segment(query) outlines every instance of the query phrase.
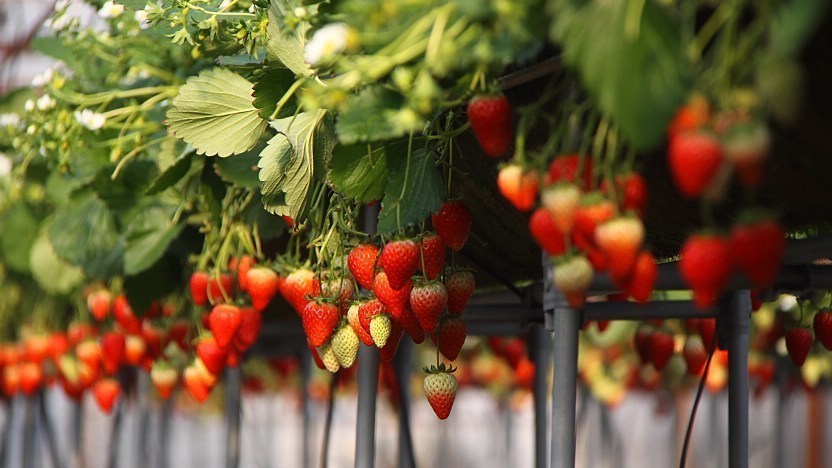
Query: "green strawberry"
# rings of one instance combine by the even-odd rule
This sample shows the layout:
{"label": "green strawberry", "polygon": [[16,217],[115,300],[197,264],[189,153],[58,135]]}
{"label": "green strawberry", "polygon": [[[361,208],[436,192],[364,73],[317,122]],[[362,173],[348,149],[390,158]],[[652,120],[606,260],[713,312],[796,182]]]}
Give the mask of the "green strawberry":
{"label": "green strawberry", "polygon": [[429,403],[440,420],[446,419],[450,414],[455,398],[458,385],[457,379],[451,374],[456,370],[452,367],[446,368],[444,364],[440,364],[438,368],[432,365],[430,369],[425,368],[425,372],[428,373],[424,381],[424,391]]}
{"label": "green strawberry", "polygon": [[373,341],[378,348],[381,348],[385,346],[391,333],[391,328],[392,326],[389,314],[384,313],[373,316],[370,321],[370,334],[372,337]]}
{"label": "green strawberry", "polygon": [[331,347],[337,358],[341,366],[345,368],[350,368],[354,363],[356,359],[358,350],[360,343],[358,336],[352,328],[347,322],[342,322],[342,324],[333,335],[330,343]]}

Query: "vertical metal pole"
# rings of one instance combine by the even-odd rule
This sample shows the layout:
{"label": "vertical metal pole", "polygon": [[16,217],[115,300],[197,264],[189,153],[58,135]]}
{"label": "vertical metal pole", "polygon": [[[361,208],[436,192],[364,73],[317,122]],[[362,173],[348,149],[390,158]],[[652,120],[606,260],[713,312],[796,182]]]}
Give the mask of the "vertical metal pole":
{"label": "vertical metal pole", "polygon": [[11,443],[11,438],[14,433],[14,429],[13,424],[15,420],[14,405],[14,399],[3,399],[3,405],[5,408],[5,418],[2,439],[2,444],[0,447],[0,462],[3,467],[10,466],[9,455]]}
{"label": "vertical metal pole", "polygon": [[46,395],[44,389],[40,389],[38,394],[40,426],[42,427],[44,436],[51,459],[52,465],[55,468],[63,468],[64,464],[59,452],[57,444],[57,440],[53,424],[49,417],[46,402]]}
{"label": "vertical metal pole", "polygon": [[235,367],[230,367],[226,369],[226,421],[227,426],[226,449],[226,468],[238,468],[240,455],[240,440],[241,410],[241,396],[242,376],[240,366]]}
{"label": "vertical metal pole", "polygon": [[749,394],[748,369],[749,327],[751,307],[749,291],[736,291],[731,298],[729,309],[725,312],[729,314],[730,339],[729,346],[729,468],[748,468]]}
{"label": "vertical metal pole", "polygon": [[176,396],[176,390],[174,390],[174,394],[167,399],[162,407],[160,416],[159,445],[157,456],[157,468],[167,468],[169,465],[169,456],[170,442],[169,437],[174,400]]}
{"label": "vertical metal pole", "polygon": [[110,439],[107,462],[106,466],[109,468],[116,468],[118,464],[118,456],[121,444],[121,435],[123,423],[123,417],[126,395],[122,394],[115,404],[115,413],[110,434]]}
{"label": "vertical metal pole", "polygon": [[551,347],[549,332],[540,324],[533,324],[531,332],[530,353],[535,365],[535,371],[533,383],[535,442],[535,468],[546,468],[548,464],[548,381]]}
{"label": "vertical metal pole", "polygon": [[394,359],[394,364],[400,397],[399,442],[399,458],[398,467],[403,468],[416,468],[410,423],[410,397],[409,393],[412,364],[412,352],[413,344],[411,340],[402,340],[399,345],[396,355]]}
{"label": "vertical metal pole", "polygon": [[24,403],[25,412],[24,417],[23,452],[21,452],[22,460],[21,466],[25,468],[34,468],[36,465],[35,457],[36,453],[36,439],[35,402],[36,396],[21,396]]}
{"label": "vertical metal pole", "polygon": [[71,414],[73,431],[72,437],[73,463],[73,468],[82,468],[86,466],[83,445],[83,436],[82,436],[84,428],[83,419],[83,397],[78,397],[78,399],[73,399],[71,408],[73,409]]}
{"label": "vertical metal pole", "polygon": [[300,358],[301,385],[302,391],[302,420],[303,430],[301,459],[304,467],[311,467],[310,447],[311,439],[311,426],[312,422],[311,407],[312,403],[309,393],[309,385],[312,362],[312,357],[310,351],[305,351]]}
{"label": "vertical metal pole", "polygon": [[149,467],[148,434],[149,419],[150,415],[148,397],[150,390],[150,382],[149,373],[139,370],[136,371],[137,379],[137,388],[136,395],[138,406],[137,430],[138,434],[138,441],[136,445],[136,459],[138,462],[138,466]]}

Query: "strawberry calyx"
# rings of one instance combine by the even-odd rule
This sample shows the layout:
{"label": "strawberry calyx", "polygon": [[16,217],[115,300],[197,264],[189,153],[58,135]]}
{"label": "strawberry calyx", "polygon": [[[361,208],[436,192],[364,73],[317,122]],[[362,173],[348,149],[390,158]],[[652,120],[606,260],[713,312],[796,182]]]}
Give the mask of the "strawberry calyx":
{"label": "strawberry calyx", "polygon": [[430,374],[454,373],[457,369],[450,364],[446,367],[445,363],[440,363],[438,366],[434,365],[429,366],[425,366],[423,369],[425,373]]}

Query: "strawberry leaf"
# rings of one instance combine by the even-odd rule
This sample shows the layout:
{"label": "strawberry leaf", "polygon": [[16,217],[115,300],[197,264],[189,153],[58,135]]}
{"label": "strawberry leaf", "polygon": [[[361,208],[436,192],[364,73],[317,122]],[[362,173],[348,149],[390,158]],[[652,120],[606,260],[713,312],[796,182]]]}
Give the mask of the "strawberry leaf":
{"label": "strawberry leaf", "polygon": [[403,157],[399,159],[398,164],[392,167],[382,203],[382,209],[379,215],[377,230],[381,234],[389,234],[406,225],[420,222],[433,212],[437,211],[442,205],[441,193],[444,193],[442,179],[434,164],[434,159],[424,147],[414,151],[411,157],[410,169],[407,168],[407,159]]}
{"label": "strawberry leaf", "polygon": [[50,228],[49,224],[45,224],[33,244],[30,255],[30,263],[33,277],[44,291],[54,294],[67,294],[80,285],[84,280],[84,275],[81,268],[70,265],[59,258],[50,242],[49,235]]}
{"label": "strawberry leaf", "polygon": [[167,113],[167,124],[171,133],[196,148],[198,154],[225,157],[247,151],[257,144],[264,132],[266,123],[259,115],[258,110],[253,104],[253,86],[249,81],[237,74],[226,69],[216,68],[201,72],[198,76],[190,78],[180,89],[179,95],[173,99],[173,105]]}
{"label": "strawberry leaf", "polygon": [[28,205],[21,203],[10,205],[9,210],[4,213],[0,222],[0,252],[7,267],[12,270],[23,273],[28,273],[30,266],[30,253],[35,238],[39,229],[39,221]]}
{"label": "strawberry leaf", "polygon": [[[266,120],[271,120],[278,103],[285,93],[295,81],[295,76],[291,71],[284,69],[273,69],[264,73],[254,85],[253,89],[254,101],[254,106],[258,109],[260,117]],[[289,99],[275,118],[281,118],[288,117],[294,114],[297,104],[295,97]]]}
{"label": "strawberry leaf", "polygon": [[244,153],[232,158],[228,158],[218,159],[214,161],[214,167],[221,179],[230,184],[242,187],[251,188],[256,188],[260,186],[260,181],[258,175],[257,167],[260,152],[256,149]]}
{"label": "strawberry leaf", "polygon": [[404,99],[400,94],[380,86],[367,88],[351,97],[340,113],[336,128],[340,143],[349,144],[370,141],[385,140],[403,136],[422,127],[424,122],[417,118],[408,119],[404,116],[413,111],[403,110]]}
{"label": "strawberry leaf", "polygon": [[[309,22],[301,22],[294,28],[282,28],[283,24],[282,18],[289,16],[291,7],[287,0],[273,0],[269,9],[269,20],[267,28],[269,40],[266,44],[267,56],[270,61],[278,61],[298,76],[306,76],[311,75],[312,71],[304,60],[304,54],[305,36],[310,27]],[[317,12],[317,5],[307,5],[306,8],[312,16]]]}
{"label": "strawberry leaf", "polygon": [[169,167],[152,182],[145,192],[146,195],[153,195],[161,192],[179,182],[190,170],[192,163],[192,153],[188,152],[179,157],[174,164]]}
{"label": "strawberry leaf", "polygon": [[184,223],[175,223],[171,222],[176,208],[157,204],[157,206],[149,206],[142,210],[141,214],[132,219],[127,229],[126,238],[126,247],[124,259],[124,269],[126,275],[135,275],[149,268],[163,256],[171,242],[177,237],[184,227]]}
{"label": "strawberry leaf", "polygon": [[380,199],[384,194],[384,189],[389,173],[387,158],[383,146],[372,146],[364,144],[344,145],[336,147],[331,159],[329,176],[335,188],[346,196],[365,203]]}

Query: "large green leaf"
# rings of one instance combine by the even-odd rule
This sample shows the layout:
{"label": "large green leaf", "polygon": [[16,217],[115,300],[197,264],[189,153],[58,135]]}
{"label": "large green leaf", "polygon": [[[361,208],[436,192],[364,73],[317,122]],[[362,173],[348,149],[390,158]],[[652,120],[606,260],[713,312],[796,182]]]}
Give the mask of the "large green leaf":
{"label": "large green leaf", "polygon": [[135,275],[149,268],[162,257],[170,244],[179,234],[184,227],[184,223],[175,223],[171,221],[176,207],[154,206],[146,209],[138,216],[133,219],[128,227],[126,238],[126,248],[124,258],[124,269],[126,275]]}
{"label": "large green leaf", "polygon": [[260,181],[258,175],[257,166],[259,159],[259,153],[256,149],[239,155],[233,158],[226,158],[214,160],[214,167],[221,179],[231,184],[242,187],[251,188],[255,188],[260,186]]}
{"label": "large green leaf", "polygon": [[214,68],[203,72],[187,81],[173,101],[171,109],[167,113],[167,121],[170,132],[196,148],[199,154],[224,157],[244,152],[256,146],[265,129],[266,123],[258,114],[258,110],[253,104],[253,86],[249,81],[234,72],[221,68]]}
{"label": "large green leaf", "polygon": [[11,206],[1,219],[0,226],[0,251],[6,266],[13,270],[23,273],[29,272],[30,251],[39,229],[39,221],[33,212],[24,204],[19,203]]}
{"label": "large green leaf", "polygon": [[[351,98],[339,116],[336,128],[340,143],[349,144],[359,142],[387,140],[405,135],[422,127],[424,123],[408,110],[402,110],[404,98],[394,91],[379,86],[375,86],[363,90]],[[414,118],[407,118],[408,114]]]}
{"label": "large green leaf", "polygon": [[54,294],[67,294],[80,285],[84,280],[83,269],[68,264],[58,257],[49,239],[49,226],[45,225],[35,240],[31,249],[30,260],[32,275],[44,291]]}
{"label": "large green leaf", "polygon": [[582,7],[570,0],[550,0],[554,19],[551,36],[563,49],[565,62],[578,71],[583,83],[604,112],[613,119],[635,149],[644,149],[658,144],[664,135],[667,123],[688,93],[692,80],[692,68],[685,58],[678,28],[663,10],[652,1],[643,2],[643,10],[627,8],[637,4],[633,0],[611,2],[600,0],[585,2]]}
{"label": "large green leaf", "polygon": [[70,264],[81,267],[89,277],[105,279],[123,272],[124,241],[118,231],[112,214],[105,204],[97,196],[88,194],[80,197],[57,210],[49,229],[49,239],[57,255]]}
{"label": "large green leaf", "polygon": [[389,169],[384,147],[380,145],[374,146],[367,144],[357,144],[355,145],[342,145],[335,148],[330,163],[329,177],[336,190],[351,198],[365,203],[380,199],[384,194],[384,190],[389,174]]}
{"label": "large green leaf", "polygon": [[169,167],[156,178],[145,191],[145,195],[152,195],[161,192],[179,182],[190,170],[192,162],[192,158],[191,153],[186,153],[177,159],[175,163]]}
{"label": "large green leaf", "polygon": [[[312,74],[312,69],[304,62],[304,54],[305,36],[310,27],[309,22],[300,22],[295,29],[285,31],[281,30],[282,20],[292,7],[287,0],[273,0],[270,5],[269,14],[268,32],[269,36],[266,46],[268,60],[278,61],[295,74],[301,76],[307,76]],[[313,9],[309,12],[313,15],[317,6],[309,5],[307,9]]]}
{"label": "large green leaf", "polygon": [[273,117],[272,116],[276,109],[278,103],[287,91],[295,82],[295,76],[290,70],[279,68],[270,70],[263,74],[254,85],[253,89],[254,101],[254,105],[259,111],[259,115],[265,120],[271,120],[274,118],[283,118],[293,115],[297,106],[297,101],[294,97],[290,97],[281,109],[277,116]]}
{"label": "large green leaf", "polygon": [[312,186],[324,175],[319,174],[324,161],[328,158],[327,150],[331,151],[332,143],[326,140],[331,139],[330,121],[327,117],[326,111],[302,112],[296,116],[273,121],[272,125],[279,133],[269,141],[267,146],[260,155],[258,166],[264,207],[271,213],[289,216],[296,220],[306,211]]}
{"label": "large green leaf", "polygon": [[412,155],[409,170],[405,156],[398,159],[392,169],[386,188],[386,193],[382,201],[382,209],[379,215],[377,230],[381,234],[389,234],[406,225],[419,222],[440,208],[442,203],[441,193],[444,193],[442,179],[434,164],[434,157],[423,148],[414,151]]}

